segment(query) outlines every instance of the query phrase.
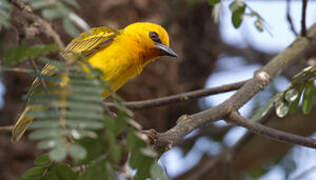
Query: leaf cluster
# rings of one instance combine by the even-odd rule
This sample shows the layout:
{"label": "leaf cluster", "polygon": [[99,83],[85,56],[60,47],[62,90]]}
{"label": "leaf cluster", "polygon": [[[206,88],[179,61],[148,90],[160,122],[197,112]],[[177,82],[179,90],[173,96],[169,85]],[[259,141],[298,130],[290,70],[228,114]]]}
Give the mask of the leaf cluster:
{"label": "leaf cluster", "polygon": [[9,21],[10,19],[10,13],[12,8],[11,4],[6,1],[8,0],[0,0],[0,32],[3,27],[5,28],[9,28],[11,26]]}
{"label": "leaf cluster", "polygon": [[[121,99],[111,91],[110,85],[106,82],[102,80],[102,72],[93,68],[83,59],[76,62],[61,62],[44,57],[40,57],[39,60],[47,64],[48,67],[46,71],[30,73],[41,81],[43,86],[30,87],[29,93],[24,97],[27,99],[27,106],[31,108],[27,113],[25,117],[35,119],[28,128],[32,131],[29,135],[30,139],[38,141],[37,148],[47,151],[47,154],[41,158],[45,159],[49,163],[38,163],[39,159],[35,161],[36,167],[29,170],[22,175],[21,179],[98,179],[117,179],[117,174],[128,173],[133,176],[132,170],[137,171],[134,178],[142,180],[150,177],[154,179],[168,179],[162,168],[158,165],[156,160],[158,156],[156,152],[148,145],[146,137],[138,132],[139,129],[134,126],[135,123],[130,119],[129,112],[121,103]],[[116,105],[116,116],[114,117],[105,113],[103,105],[103,95],[104,91],[108,91]],[[130,169],[126,172],[126,166]]]}
{"label": "leaf cluster", "polygon": [[[233,23],[234,28],[239,28],[241,24],[245,18],[250,17],[256,18],[254,25],[259,32],[261,32],[265,29],[268,29],[264,26],[265,22],[264,19],[254,10],[245,3],[244,1],[240,0],[234,0],[234,1],[230,3],[229,8],[232,14],[231,19],[232,25]],[[214,19],[215,22],[218,22],[219,13],[220,13],[221,4],[221,0],[210,0],[208,1],[209,5],[214,6],[212,15]]]}
{"label": "leaf cluster", "polygon": [[80,17],[73,12],[72,8],[74,8],[79,9],[80,7],[76,0],[26,0],[22,0],[26,3],[30,5],[33,10],[38,11],[41,13],[42,17],[43,17],[48,20],[53,21],[51,20],[61,19],[63,23],[63,25],[67,33],[73,37],[75,37],[79,35],[79,31],[77,27],[79,26],[85,30],[86,27],[80,26],[80,23],[77,23],[77,19],[75,19]]}
{"label": "leaf cluster", "polygon": [[293,77],[291,81],[291,85],[285,90],[277,94],[270,99],[267,104],[261,107],[258,111],[251,119],[251,120],[255,121],[259,119],[265,115],[271,108],[275,107],[276,115],[281,118],[285,117],[289,113],[293,113],[297,111],[297,110],[302,99],[302,104],[301,109],[304,114],[308,114],[312,110],[313,100],[315,85],[314,81],[316,77],[316,66],[309,66],[303,70]]}

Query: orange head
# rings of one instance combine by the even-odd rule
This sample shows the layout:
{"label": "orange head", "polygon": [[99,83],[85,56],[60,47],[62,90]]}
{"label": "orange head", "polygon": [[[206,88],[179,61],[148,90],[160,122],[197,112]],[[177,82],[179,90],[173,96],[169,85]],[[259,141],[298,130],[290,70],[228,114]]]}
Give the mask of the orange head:
{"label": "orange head", "polygon": [[147,63],[156,59],[160,56],[166,56],[177,57],[177,55],[169,46],[169,38],[168,34],[164,28],[159,25],[150,23],[142,22],[138,22],[129,25],[122,30],[122,35],[127,35],[124,37],[127,37],[135,43],[133,47],[130,47],[135,49],[141,57],[142,61],[142,63],[147,64]]}

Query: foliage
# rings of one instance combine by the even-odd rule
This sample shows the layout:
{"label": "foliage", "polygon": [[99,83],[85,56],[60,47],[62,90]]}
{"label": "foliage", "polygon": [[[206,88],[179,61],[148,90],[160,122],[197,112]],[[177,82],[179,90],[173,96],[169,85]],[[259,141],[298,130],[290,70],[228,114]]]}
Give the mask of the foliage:
{"label": "foliage", "polygon": [[59,49],[57,47],[55,44],[41,45],[33,45],[23,44],[16,47],[10,47],[6,52],[4,55],[2,64],[8,66],[13,66],[17,64],[18,63],[31,58],[36,57],[40,55],[45,55],[50,53],[55,52]]}
{"label": "foliage", "polygon": [[287,112],[293,113],[295,112],[299,104],[301,97],[303,98],[302,103],[302,110],[304,114],[308,114],[310,112],[312,108],[314,89],[314,81],[316,73],[316,66],[309,66],[292,78],[291,84],[289,88],[282,92],[280,94],[279,98],[276,99],[276,110],[277,114],[279,117],[283,117],[289,113]]}
{"label": "foliage", "polygon": [[[239,28],[244,19],[246,19],[248,17],[256,18],[255,23],[254,25],[259,32],[262,32],[264,29],[269,30],[264,26],[265,22],[264,20],[259,14],[243,1],[241,0],[234,0],[234,1],[230,3],[229,8],[232,13],[232,17],[231,19],[232,23],[235,28]],[[214,21],[215,23],[216,21],[217,24],[221,6],[221,1],[219,0],[210,0],[208,1],[209,5],[214,6],[212,14]]]}
{"label": "foliage", "polygon": [[[53,177],[57,179],[97,179],[95,178],[115,179],[117,173],[122,171],[124,166],[128,165],[131,168],[136,170],[135,179],[145,179],[152,176],[153,177],[161,176],[161,179],[167,179],[164,171],[159,168],[156,162],[157,154],[147,143],[145,139],[138,133],[138,129],[131,125],[128,110],[120,104],[121,100],[118,96],[111,93],[117,108],[116,112],[118,116],[114,117],[103,113],[103,101],[102,94],[105,90],[110,91],[110,86],[101,79],[102,73],[97,70],[92,68],[88,63],[83,60],[77,63],[65,63],[41,57],[40,60],[55,68],[49,68],[55,75],[49,75],[34,72],[33,75],[40,79],[46,86],[31,87],[30,92],[26,97],[28,101],[27,105],[32,108],[26,115],[37,119],[31,123],[30,129],[34,131],[28,137],[33,140],[38,140],[37,147],[48,150],[47,158],[41,157],[51,163],[45,164],[38,160],[35,161],[35,167],[25,172],[21,179],[25,179],[38,177],[40,179],[48,179]],[[85,170],[74,171],[73,168],[85,166]],[[68,156],[72,159],[71,163],[64,162]]]}
{"label": "foliage", "polygon": [[9,22],[10,18],[10,13],[12,8],[11,4],[10,4],[5,0],[0,0],[0,32],[3,27],[5,28],[9,28],[11,26]]}
{"label": "foliage", "polygon": [[286,116],[289,113],[295,113],[299,105],[300,99],[302,99],[302,104],[301,108],[303,113],[307,114],[311,111],[313,103],[313,98],[315,86],[314,84],[314,80],[316,76],[316,66],[309,66],[296,75],[292,78],[291,85],[287,89],[282,92],[278,93],[273,97],[269,101],[266,105],[262,106],[259,110],[251,119],[254,121],[261,118],[263,116],[272,108],[275,107],[276,112],[277,116],[281,118]]}
{"label": "foliage", "polygon": [[[80,7],[76,0],[53,0],[55,1],[47,0],[22,0],[26,3],[30,4],[31,8],[34,10],[38,10],[45,19],[52,21],[52,20],[61,19],[63,23],[63,25],[65,29],[71,36],[75,37],[79,35],[79,31],[77,27],[77,26],[84,30],[88,30],[88,28],[85,22],[77,15],[73,12],[72,8],[76,8],[77,9]],[[84,22],[85,23],[80,23],[79,24],[78,19],[80,19],[80,22]]]}

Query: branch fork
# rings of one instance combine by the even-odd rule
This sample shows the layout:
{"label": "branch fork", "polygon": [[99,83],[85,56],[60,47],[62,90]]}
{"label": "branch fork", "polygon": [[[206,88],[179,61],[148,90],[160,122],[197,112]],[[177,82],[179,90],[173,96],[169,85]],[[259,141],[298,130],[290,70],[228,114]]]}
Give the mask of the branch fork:
{"label": "branch fork", "polygon": [[163,147],[169,147],[182,140],[183,137],[191,132],[195,129],[198,128],[207,123],[223,119],[228,120],[236,124],[244,127],[255,134],[264,136],[277,141],[300,145],[316,149],[316,140],[311,138],[292,134],[271,128],[261,124],[252,122],[248,119],[243,117],[238,113],[238,109],[242,107],[246,103],[254,96],[266,87],[272,80],[276,76],[290,65],[299,61],[305,58],[306,49],[310,46],[313,37],[315,37],[316,31],[316,24],[308,30],[306,37],[299,37],[286,49],[281,53],[275,57],[267,64],[255,73],[253,78],[244,83],[236,93],[223,103],[219,105],[203,111],[190,115],[186,115],[180,116],[175,126],[167,131],[162,133],[157,133],[155,130],[153,136],[148,136],[153,139],[153,146],[157,149],[163,149]]}

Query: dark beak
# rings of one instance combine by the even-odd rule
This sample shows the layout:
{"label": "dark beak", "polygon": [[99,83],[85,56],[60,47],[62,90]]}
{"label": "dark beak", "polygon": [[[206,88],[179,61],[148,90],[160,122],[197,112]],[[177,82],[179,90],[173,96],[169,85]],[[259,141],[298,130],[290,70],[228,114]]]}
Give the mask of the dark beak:
{"label": "dark beak", "polygon": [[156,43],[155,47],[159,49],[160,51],[160,56],[166,56],[177,57],[178,55],[169,47],[165,45],[160,43]]}

